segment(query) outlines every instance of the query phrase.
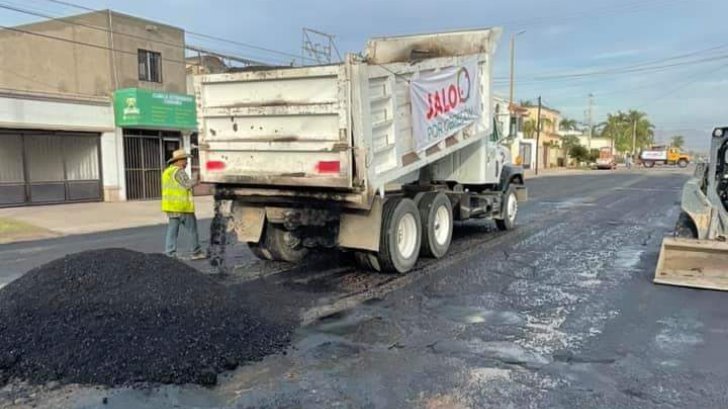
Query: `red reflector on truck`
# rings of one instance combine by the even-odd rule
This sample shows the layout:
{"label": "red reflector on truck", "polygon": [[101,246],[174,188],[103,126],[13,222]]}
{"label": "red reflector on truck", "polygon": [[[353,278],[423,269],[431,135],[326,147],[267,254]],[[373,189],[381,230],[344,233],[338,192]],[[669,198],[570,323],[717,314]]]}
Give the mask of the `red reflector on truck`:
{"label": "red reflector on truck", "polygon": [[319,161],[316,166],[316,170],[320,173],[340,173],[340,161]]}
{"label": "red reflector on truck", "polygon": [[223,170],[225,167],[225,163],[221,161],[207,161],[206,164],[206,169],[209,170]]}

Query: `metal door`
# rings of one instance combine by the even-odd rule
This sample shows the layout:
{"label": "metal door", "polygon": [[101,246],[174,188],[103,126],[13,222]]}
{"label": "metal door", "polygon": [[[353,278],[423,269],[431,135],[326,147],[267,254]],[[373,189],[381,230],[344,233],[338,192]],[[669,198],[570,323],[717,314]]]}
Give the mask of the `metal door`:
{"label": "metal door", "polygon": [[166,162],[172,155],[173,151],[179,149],[181,145],[181,140],[179,133],[144,130],[124,129],[124,148],[127,200],[157,199],[161,197],[161,175],[166,166]]}

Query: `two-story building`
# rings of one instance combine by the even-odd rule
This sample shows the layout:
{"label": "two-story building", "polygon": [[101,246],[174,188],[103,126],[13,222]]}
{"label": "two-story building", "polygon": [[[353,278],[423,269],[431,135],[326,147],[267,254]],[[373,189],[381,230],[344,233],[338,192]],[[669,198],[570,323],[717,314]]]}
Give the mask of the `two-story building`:
{"label": "two-story building", "polygon": [[[556,167],[565,165],[565,156],[561,146],[561,137],[559,133],[559,126],[562,118],[561,114],[558,110],[542,105],[540,112],[540,134],[538,137],[538,162],[540,168]],[[530,105],[521,107],[525,111],[523,128],[527,138],[535,140],[537,136],[538,116],[539,107]]]}
{"label": "two-story building", "polygon": [[159,198],[161,174],[172,151],[183,146],[189,147],[189,134],[196,129],[195,99],[187,94],[184,31],[178,28],[110,11],[100,11],[24,25],[0,31],[0,52],[3,62],[0,72],[0,206],[88,201]]}

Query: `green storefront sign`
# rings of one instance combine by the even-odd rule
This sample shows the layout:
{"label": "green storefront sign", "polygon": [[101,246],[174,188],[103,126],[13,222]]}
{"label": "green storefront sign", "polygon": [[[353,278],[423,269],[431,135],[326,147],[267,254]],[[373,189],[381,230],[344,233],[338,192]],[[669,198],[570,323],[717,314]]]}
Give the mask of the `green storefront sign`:
{"label": "green storefront sign", "polygon": [[195,96],[183,94],[169,93],[137,88],[128,88],[115,91],[114,100],[115,122],[118,127],[133,127],[167,129],[197,129]]}

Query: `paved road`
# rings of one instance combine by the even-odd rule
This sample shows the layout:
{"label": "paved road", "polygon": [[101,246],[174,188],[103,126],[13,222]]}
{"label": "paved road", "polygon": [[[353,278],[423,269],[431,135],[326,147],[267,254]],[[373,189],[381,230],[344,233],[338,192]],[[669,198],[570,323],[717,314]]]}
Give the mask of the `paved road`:
{"label": "paved road", "polygon": [[[316,261],[304,268],[285,271],[285,266],[260,265],[242,251],[235,260],[246,265],[237,272],[241,280],[250,279],[249,269],[312,300],[303,315],[312,323],[300,329],[289,351],[228,374],[217,388],[180,387],[104,390],[75,387],[38,391],[39,407],[102,407],[101,397],[109,397],[107,407],[186,407],[295,408],[299,407],[386,408],[631,408],[686,407],[719,408],[728,407],[728,354],[724,351],[728,335],[728,298],[722,293],[652,285],[651,280],[661,238],[671,230],[678,215],[679,190],[687,175],[677,173],[640,171],[537,179],[529,183],[531,200],[521,208],[519,229],[509,233],[495,233],[486,223],[461,224],[450,256],[437,262],[424,260],[412,274],[397,277],[358,273],[340,259]],[[150,251],[159,250],[160,228],[147,229],[0,247],[0,260],[6,278],[65,252],[92,247],[123,246]],[[16,261],[12,254],[27,250]]]}

